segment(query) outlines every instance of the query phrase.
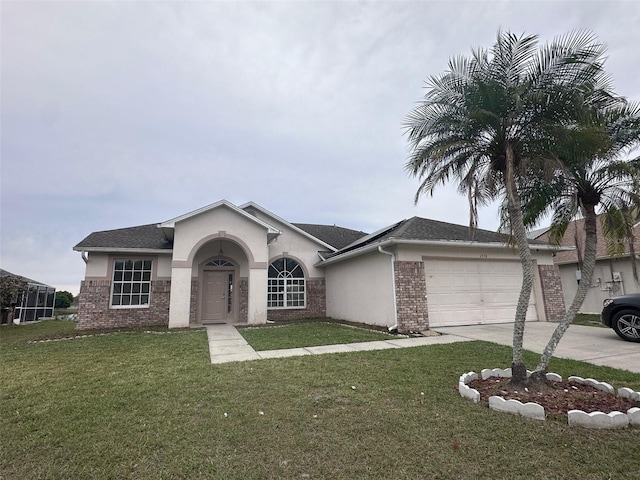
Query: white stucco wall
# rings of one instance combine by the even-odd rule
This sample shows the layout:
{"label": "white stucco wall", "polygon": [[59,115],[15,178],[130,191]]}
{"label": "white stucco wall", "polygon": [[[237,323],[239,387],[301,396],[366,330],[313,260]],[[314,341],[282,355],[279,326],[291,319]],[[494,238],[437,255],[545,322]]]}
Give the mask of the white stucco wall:
{"label": "white stucco wall", "polygon": [[114,258],[129,258],[133,259],[142,258],[146,259],[149,258],[153,260],[153,279],[170,279],[171,275],[171,254],[147,254],[143,253],[137,254],[125,253],[121,254],[113,253],[90,252],[87,254],[88,260],[86,265],[85,276],[86,279],[106,279],[111,280],[112,274],[112,263]]}
{"label": "white stucco wall", "polygon": [[204,239],[217,237],[221,231],[227,236],[240,239],[250,251],[255,262],[268,262],[268,254],[265,227],[257,224],[226,207],[222,206],[202,213],[179,222],[175,226],[173,256],[173,261],[187,261],[194,248]]}
{"label": "white stucco wall", "polygon": [[[601,260],[596,262],[592,282],[584,302],[579,312],[582,313],[592,313],[599,314],[602,309],[602,304],[605,299],[614,296],[625,294],[640,293],[640,287],[634,282],[631,261],[627,258],[610,260]],[[559,265],[565,301],[565,306],[569,307],[577,290],[578,285],[576,279],[576,274],[577,264]],[[620,272],[622,281],[620,282],[612,282],[612,272]]]}
{"label": "white stucco wall", "polygon": [[89,252],[87,255],[88,259],[85,270],[85,278],[107,278],[108,274],[109,264],[109,255],[106,253]]}
{"label": "white stucco wall", "polygon": [[191,285],[191,268],[172,268],[172,275],[170,302],[169,328],[181,328],[189,326],[190,303]]}
{"label": "white stucco wall", "polygon": [[159,279],[171,279],[171,267],[172,257],[170,253],[166,255],[158,255],[157,260],[156,258],[157,264],[156,277]]}
{"label": "white stucco wall", "polygon": [[392,326],[395,322],[391,268],[391,256],[377,252],[371,253],[326,267],[325,271],[327,298],[327,316],[350,321],[386,326]]}

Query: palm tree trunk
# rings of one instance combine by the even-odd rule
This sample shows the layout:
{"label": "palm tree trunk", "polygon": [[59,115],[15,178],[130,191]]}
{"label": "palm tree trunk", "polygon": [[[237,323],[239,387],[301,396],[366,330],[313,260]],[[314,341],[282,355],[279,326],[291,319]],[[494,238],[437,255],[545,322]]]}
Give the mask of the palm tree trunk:
{"label": "palm tree trunk", "polygon": [[507,194],[507,204],[509,215],[510,225],[522,266],[523,280],[516,310],[513,337],[512,360],[512,375],[511,384],[518,385],[527,382],[527,372],[522,357],[525,322],[533,284],[534,275],[532,258],[522,214],[521,202],[515,180],[515,161],[512,147],[508,145],[506,149],[506,156],[505,183]]}
{"label": "palm tree trunk", "polygon": [[581,280],[573,300],[569,308],[563,318],[554,331],[542,354],[535,371],[532,376],[534,381],[544,381],[550,361],[560,340],[567,330],[574,319],[577,312],[583,304],[590,287],[596,259],[597,236],[596,232],[597,226],[597,219],[594,205],[587,205],[583,207],[585,235],[585,242],[582,273]]}

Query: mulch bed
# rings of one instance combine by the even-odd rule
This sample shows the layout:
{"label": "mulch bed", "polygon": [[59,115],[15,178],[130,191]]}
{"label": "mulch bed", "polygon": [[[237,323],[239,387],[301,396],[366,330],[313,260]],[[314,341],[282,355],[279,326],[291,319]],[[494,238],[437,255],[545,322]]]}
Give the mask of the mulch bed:
{"label": "mulch bed", "polygon": [[598,411],[605,413],[616,411],[626,413],[631,407],[640,407],[640,403],[632,400],[618,397],[597,389],[590,385],[576,384],[565,381],[559,382],[550,382],[546,384],[515,388],[509,385],[510,378],[491,377],[484,380],[480,379],[471,381],[468,386],[479,391],[482,402],[488,402],[489,396],[500,396],[506,400],[513,399],[518,400],[523,403],[534,402],[543,406],[547,414],[552,413],[565,414],[570,410],[576,409],[589,413]]}

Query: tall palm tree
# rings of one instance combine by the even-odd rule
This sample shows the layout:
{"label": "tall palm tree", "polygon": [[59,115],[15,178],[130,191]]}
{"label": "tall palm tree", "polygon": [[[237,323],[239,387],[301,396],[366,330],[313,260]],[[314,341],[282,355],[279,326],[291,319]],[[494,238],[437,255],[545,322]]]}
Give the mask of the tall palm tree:
{"label": "tall palm tree", "polygon": [[422,179],[415,197],[416,203],[422,194],[432,193],[437,186],[453,180],[458,184],[459,191],[469,197],[471,231],[476,226],[477,207],[499,198],[507,207],[510,228],[522,264],[523,282],[516,310],[513,340],[512,383],[524,383],[527,377],[522,351],[525,319],[534,279],[533,264],[526,233],[515,175],[530,163],[547,158],[551,138],[561,125],[575,123],[578,109],[588,100],[592,103],[606,104],[612,96],[603,68],[605,48],[588,32],[573,32],[541,47],[536,35],[520,35],[499,31],[491,50],[475,49],[470,57],[453,57],[449,63],[449,69],[440,75],[429,77],[425,97],[409,114],[404,124],[411,148],[406,167],[409,173]]}
{"label": "tall palm tree", "polygon": [[[548,168],[539,175],[527,175],[519,182],[525,213],[525,223],[534,224],[543,215],[552,214],[551,231],[551,241],[559,244],[570,222],[579,215],[583,216],[585,240],[581,269],[581,281],[571,304],[544,349],[533,376],[543,380],[548,368],[549,362],[559,342],[582,305],[590,287],[596,260],[597,234],[597,209],[602,211],[603,232],[610,246],[626,241],[633,247],[633,227],[636,222],[640,201],[640,159],[622,158],[640,143],[640,104],[628,104],[619,100],[617,105],[589,112],[588,123],[571,128],[555,145],[557,162],[548,162],[556,168]],[[635,265],[633,249],[631,257]]]}

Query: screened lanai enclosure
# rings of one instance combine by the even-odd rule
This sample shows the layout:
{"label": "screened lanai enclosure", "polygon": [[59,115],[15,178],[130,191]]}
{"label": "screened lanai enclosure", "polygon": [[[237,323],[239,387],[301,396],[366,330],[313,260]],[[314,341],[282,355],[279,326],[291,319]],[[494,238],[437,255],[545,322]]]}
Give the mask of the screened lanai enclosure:
{"label": "screened lanai enclosure", "polygon": [[8,272],[4,270],[0,270],[0,280],[4,283],[3,291],[11,290],[9,284],[20,285],[23,287],[11,294],[4,306],[5,300],[3,298],[2,323],[7,323],[11,314],[14,323],[31,322],[44,318],[53,317],[54,313],[55,297],[55,288],[51,286]]}

